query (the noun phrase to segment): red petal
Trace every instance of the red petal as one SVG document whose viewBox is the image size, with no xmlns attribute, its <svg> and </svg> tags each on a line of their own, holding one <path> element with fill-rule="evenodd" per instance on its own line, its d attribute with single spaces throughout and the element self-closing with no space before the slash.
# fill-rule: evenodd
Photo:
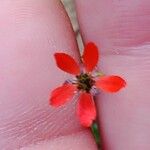
<svg viewBox="0 0 150 150">
<path fill-rule="evenodd" d="M 107 76 L 101 77 L 96 81 L 96 85 L 98 88 L 108 92 L 116 92 L 120 90 L 122 88 L 126 86 L 126 84 L 125 80 L 118 76 L 113 76 L 113 75 L 111 76 Z"/>
<path fill-rule="evenodd" d="M 65 84 L 61 86 L 52 91 L 50 101 L 50 105 L 55 106 L 55 107 L 63 105 L 65 103 L 70 100 L 73 96 L 76 90 L 76 87 L 71 84 Z"/>
<path fill-rule="evenodd" d="M 79 117 L 80 121 L 81 124 L 86 127 L 90 127 L 92 124 L 93 120 L 95 120 L 96 116 L 96 111 L 95 104 L 91 95 L 92 94 L 87 93 L 83 93 L 80 95 L 79 102 L 77 110 L 77 113 Z"/>
<path fill-rule="evenodd" d="M 54 55 L 56 60 L 57 66 L 62 70 L 68 73 L 76 75 L 80 73 L 80 69 L 79 66 L 74 59 L 70 56 L 64 53 L 55 53 L 55 55 Z"/>
<path fill-rule="evenodd" d="M 83 62 L 87 71 L 90 72 L 95 68 L 98 62 L 99 56 L 98 49 L 96 45 L 94 43 L 90 42 L 91 43 L 88 43 L 85 47 L 83 55 Z"/>
</svg>

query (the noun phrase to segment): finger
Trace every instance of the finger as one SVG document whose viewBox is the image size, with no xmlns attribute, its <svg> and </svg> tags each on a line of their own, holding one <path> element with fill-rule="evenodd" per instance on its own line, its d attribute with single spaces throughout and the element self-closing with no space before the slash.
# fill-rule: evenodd
<svg viewBox="0 0 150 150">
<path fill-rule="evenodd" d="M 150 26 L 149 28 L 150 20 L 150 12 L 149 10 L 150 4 L 148 0 L 140 1 L 141 0 L 120 1 L 116 0 L 114 1 L 104 0 L 98 1 L 86 2 L 86 0 L 78 1 L 76 0 L 76 4 L 81 31 L 85 42 L 89 41 L 93 41 L 98 44 L 98 45 L 101 50 L 101 57 L 99 66 L 104 73 L 109 74 L 115 74 L 123 76 L 127 82 L 127 87 L 123 90 L 116 94 L 112 95 L 105 93 L 101 93 L 97 101 L 99 109 L 99 117 L 102 134 L 103 141 L 103 145 L 104 149 L 115 150 L 138 150 L 143 149 L 147 150 L 150 149 L 150 144 L 148 139 L 150 138 L 150 133 L 149 129 L 150 123 L 149 115 L 150 111 L 150 101 L 149 103 L 150 95 L 149 91 L 150 87 L 150 78 L 149 80 L 150 72 L 150 50 L 149 52 L 150 44 Z"/>
<path fill-rule="evenodd" d="M 88 134 L 90 133 L 85 131 L 83 132 L 78 132 L 78 133 L 65 136 L 59 137 L 49 141 L 45 141 L 36 145 L 32 145 L 28 147 L 20 149 L 23 150 L 51 150 L 49 149 L 54 150 L 83 150 L 83 149 L 90 150 L 96 150 L 94 143 L 93 145 L 93 140 L 90 134 Z"/>
<path fill-rule="evenodd" d="M 77 60 L 78 57 L 77 48 L 73 32 L 71 26 L 60 2 L 53 0 L 24 0 L 20 1 L 16 0 L 14 1 L 8 0 L 0 2 L 0 47 L 1 51 L 0 56 L 0 65 L 1 69 L 0 74 L 0 81 L 1 85 L 0 96 L 0 145 L 1 149 L 19 149 L 22 147 L 42 141 L 48 140 L 78 132 L 80 131 L 84 131 L 79 124 L 76 118 L 75 111 L 75 101 L 74 101 L 63 107 L 56 109 L 51 108 L 48 101 L 51 90 L 65 81 L 70 76 L 59 70 L 55 65 L 53 55 L 57 51 L 63 51 L 73 56 Z M 93 146 L 95 146 L 89 133 L 85 136 L 89 141 L 93 142 Z M 52 141 L 54 148 L 60 144 Z M 68 144 L 64 137 L 64 145 Z M 81 141 L 78 146 L 83 143 Z M 82 132 L 81 135 L 86 134 Z M 63 137 L 61 139 L 63 142 Z M 70 144 L 74 141 L 72 140 Z"/>
</svg>

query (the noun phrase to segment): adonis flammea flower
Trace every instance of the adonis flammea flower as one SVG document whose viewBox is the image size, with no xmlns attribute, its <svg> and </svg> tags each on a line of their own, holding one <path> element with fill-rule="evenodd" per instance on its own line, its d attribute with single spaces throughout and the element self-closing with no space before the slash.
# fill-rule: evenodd
<svg viewBox="0 0 150 150">
<path fill-rule="evenodd" d="M 95 103 L 93 97 L 98 90 L 100 90 L 111 93 L 119 91 L 121 88 L 125 87 L 126 83 L 124 79 L 118 76 L 114 75 L 108 76 L 104 75 L 100 75 L 99 71 L 96 71 L 95 68 L 98 62 L 99 58 L 99 54 L 97 46 L 94 43 L 90 42 L 85 47 L 82 58 L 83 63 L 80 65 L 70 56 L 68 54 L 62 53 L 55 53 L 54 56 L 56 61 L 57 67 L 58 67 L 62 70 L 75 76 L 76 77 L 71 80 L 66 80 L 63 84 L 52 91 L 50 99 L 50 105 L 57 107 L 62 105 L 73 98 L 73 97 L 77 92 L 79 95 L 79 101 L 77 105 L 77 114 L 79 118 L 81 124 L 86 127 L 90 127 L 95 119 L 96 119 L 96 108 Z"/>
</svg>

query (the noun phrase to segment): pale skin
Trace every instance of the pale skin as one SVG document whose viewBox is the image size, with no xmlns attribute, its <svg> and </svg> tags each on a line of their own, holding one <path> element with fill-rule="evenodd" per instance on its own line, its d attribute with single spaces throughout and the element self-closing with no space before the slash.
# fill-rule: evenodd
<svg viewBox="0 0 150 150">
<path fill-rule="evenodd" d="M 67 75 L 56 67 L 53 56 L 56 51 L 62 51 L 70 54 L 77 60 L 79 60 L 79 55 L 74 35 L 68 18 L 61 3 L 56 0 L 0 0 L 0 46 L 1 50 L 0 59 L 0 68 L 1 66 L 0 76 L 0 146 L 2 150 L 12 150 L 16 149 L 31 150 L 37 149 L 52 150 L 97 150 L 96 145 L 92 136 L 89 130 L 81 127 L 75 114 L 75 109 L 76 101 L 71 101 L 66 105 L 60 108 L 54 109 L 48 105 L 48 99 L 51 90 L 61 84 L 70 75 Z M 104 0 L 88 2 L 85 0 L 76 0 L 77 12 L 83 38 L 85 42 L 92 41 L 96 43 L 101 50 L 101 58 L 98 66 L 107 74 L 117 74 L 123 76 L 127 82 L 127 87 L 120 92 L 113 95 L 102 93 L 96 100 L 99 111 L 98 119 L 101 126 L 103 150 L 150 150 L 150 120 L 149 116 L 150 112 L 150 77 L 150 52 L 149 48 L 150 36 L 150 12 L 149 10 L 150 4 L 149 0 L 129 0 L 123 1 L 113 0 L 115 1 Z"/>
</svg>

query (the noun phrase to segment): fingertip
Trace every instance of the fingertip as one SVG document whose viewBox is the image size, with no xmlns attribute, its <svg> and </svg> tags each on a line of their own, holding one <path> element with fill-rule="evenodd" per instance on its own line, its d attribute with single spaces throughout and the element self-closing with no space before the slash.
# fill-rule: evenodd
<svg viewBox="0 0 150 150">
<path fill-rule="evenodd" d="M 84 150 L 82 149 L 91 150 L 97 150 L 97 148 L 96 144 L 93 139 L 93 137 L 87 132 L 89 131 L 83 131 L 75 134 L 69 135 L 68 135 L 53 139 L 49 141 L 42 142 L 36 145 L 34 145 L 20 149 L 23 150 Z"/>
</svg>

